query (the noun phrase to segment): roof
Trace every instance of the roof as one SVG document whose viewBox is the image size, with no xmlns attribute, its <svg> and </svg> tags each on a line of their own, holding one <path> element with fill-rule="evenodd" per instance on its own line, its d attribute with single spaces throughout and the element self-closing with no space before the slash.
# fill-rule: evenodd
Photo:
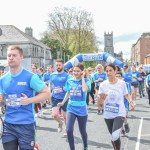
<svg viewBox="0 0 150 150">
<path fill-rule="evenodd" d="M 22 43 L 31 43 L 39 46 L 44 47 L 47 49 L 51 49 L 50 48 L 35 38 L 31 36 L 30 36 L 19 29 L 12 25 L 0 25 L 0 29 L 2 30 L 2 35 L 0 35 L 0 44 L 4 44 L 15 43 L 19 44 Z"/>
</svg>

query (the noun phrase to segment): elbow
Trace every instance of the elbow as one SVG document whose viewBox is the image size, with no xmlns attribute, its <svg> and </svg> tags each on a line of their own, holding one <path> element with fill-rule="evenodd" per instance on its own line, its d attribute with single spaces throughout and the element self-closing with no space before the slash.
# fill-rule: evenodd
<svg viewBox="0 0 150 150">
<path fill-rule="evenodd" d="M 83 88 L 83 90 L 82 88 L 83 92 L 87 92 L 88 90 L 88 88 Z"/>
</svg>

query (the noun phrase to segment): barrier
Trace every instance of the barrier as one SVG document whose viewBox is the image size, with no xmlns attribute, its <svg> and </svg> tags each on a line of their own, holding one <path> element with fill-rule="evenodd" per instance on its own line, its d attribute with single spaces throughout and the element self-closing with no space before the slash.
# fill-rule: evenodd
<svg viewBox="0 0 150 150">
<path fill-rule="evenodd" d="M 99 53 L 93 53 L 81 54 L 81 53 L 75 56 L 67 62 L 64 64 L 64 68 L 69 69 L 76 65 L 80 62 L 91 61 L 96 61 L 100 60 L 105 62 L 108 63 L 113 63 L 113 64 L 118 66 L 122 68 L 123 68 L 124 64 L 124 63 L 117 59 L 112 56 L 111 54 L 105 52 L 101 53 L 103 52 Z"/>
</svg>

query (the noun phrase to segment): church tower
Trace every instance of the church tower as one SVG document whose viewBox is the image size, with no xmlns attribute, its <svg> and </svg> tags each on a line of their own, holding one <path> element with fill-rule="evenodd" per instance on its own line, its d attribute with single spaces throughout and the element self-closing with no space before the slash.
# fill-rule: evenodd
<svg viewBox="0 0 150 150">
<path fill-rule="evenodd" d="M 113 32 L 109 33 L 110 32 L 106 33 L 105 31 L 104 36 L 104 52 L 110 53 L 113 57 L 114 56 L 114 52 L 113 41 Z"/>
</svg>

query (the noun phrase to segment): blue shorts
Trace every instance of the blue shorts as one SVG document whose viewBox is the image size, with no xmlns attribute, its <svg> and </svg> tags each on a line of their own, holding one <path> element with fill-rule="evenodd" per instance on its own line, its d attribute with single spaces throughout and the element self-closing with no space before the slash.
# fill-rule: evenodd
<svg viewBox="0 0 150 150">
<path fill-rule="evenodd" d="M 2 143 L 5 143 L 10 142 L 17 139 L 18 140 L 18 144 L 20 148 L 25 149 L 34 150 L 35 138 L 35 123 L 29 124 L 12 124 L 5 122 L 4 123 L 4 130 L 2 138 Z"/>
<path fill-rule="evenodd" d="M 57 104 L 63 101 L 63 99 L 57 99 L 53 97 L 52 98 L 52 108 L 55 107 L 57 107 Z M 65 113 L 67 109 L 68 100 L 67 100 L 64 105 L 59 108 L 62 109 Z"/>
</svg>

